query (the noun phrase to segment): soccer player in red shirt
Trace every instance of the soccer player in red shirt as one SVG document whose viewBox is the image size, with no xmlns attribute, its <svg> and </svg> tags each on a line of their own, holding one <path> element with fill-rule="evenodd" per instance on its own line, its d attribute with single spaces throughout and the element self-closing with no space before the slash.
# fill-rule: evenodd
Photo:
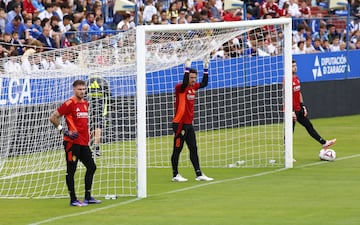
<svg viewBox="0 0 360 225">
<path fill-rule="evenodd" d="M 178 165 L 179 157 L 185 141 L 190 151 L 190 158 L 196 174 L 196 181 L 209 181 L 214 180 L 201 172 L 197 148 L 195 132 L 192 124 L 194 116 L 194 105 L 196 96 L 196 92 L 198 89 L 206 87 L 208 83 L 208 70 L 209 62 L 204 59 L 204 72 L 201 84 L 196 82 L 197 76 L 197 71 L 191 67 L 191 62 L 188 58 L 185 63 L 185 71 L 184 73 L 183 82 L 176 85 L 175 90 L 176 97 L 175 108 L 175 114 L 173 121 L 174 140 L 173 151 L 171 158 L 173 173 L 172 181 L 179 182 L 185 182 L 188 180 L 180 175 L 178 171 Z"/>
<path fill-rule="evenodd" d="M 303 98 L 301 92 L 300 82 L 298 76 L 296 75 L 297 71 L 297 65 L 295 60 L 293 60 L 292 63 L 292 71 L 293 75 L 292 79 L 293 97 L 293 131 L 295 128 L 296 121 L 297 121 L 306 128 L 307 131 L 310 135 L 312 137 L 322 145 L 325 150 L 334 144 L 335 144 L 336 140 L 337 139 L 327 140 L 323 139 L 314 128 L 308 117 L 308 112 L 303 100 Z"/>
<path fill-rule="evenodd" d="M 88 109 L 89 103 L 84 99 L 86 90 L 86 82 L 81 80 L 76 80 L 73 84 L 73 89 L 74 95 L 66 101 L 51 114 L 50 121 L 60 132 L 64 137 L 64 144 L 66 156 L 67 169 L 66 176 L 66 182 L 70 197 L 70 206 L 85 206 L 89 204 L 98 204 L 102 202 L 91 197 L 91 189 L 94 175 L 96 168 L 89 145 Z M 86 168 L 85 181 L 85 195 L 84 202 L 78 200 L 75 193 L 74 177 L 79 159 L 83 163 Z M 67 128 L 60 126 L 60 119 L 63 115 L 65 117 Z"/>
</svg>

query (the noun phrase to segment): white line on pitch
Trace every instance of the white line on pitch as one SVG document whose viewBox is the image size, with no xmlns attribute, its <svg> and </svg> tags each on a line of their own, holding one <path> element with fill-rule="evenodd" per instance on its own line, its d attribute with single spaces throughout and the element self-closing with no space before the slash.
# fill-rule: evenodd
<svg viewBox="0 0 360 225">
<path fill-rule="evenodd" d="M 222 180 L 203 183 L 189 187 L 184 188 L 152 195 L 147 196 L 149 197 L 160 196 L 168 194 L 176 193 L 180 192 L 199 188 L 204 186 L 223 183 L 240 180 L 272 174 L 287 170 L 290 170 L 286 168 L 282 168 L 274 170 L 246 176 Z M 63 219 L 92 213 L 112 208 L 123 205 L 125 205 L 141 200 L 141 199 L 136 198 L 127 201 L 121 202 L 114 204 L 89 210 L 82 212 L 76 212 L 76 213 L 59 216 L 36 222 L 29 224 L 30 225 L 38 225 Z M 294 167 L 297 168 L 302 168 L 315 166 L 327 163 L 330 163 L 325 161 L 316 162 Z M 355 155 L 352 155 L 339 158 L 336 159 L 336 161 L 339 161 L 353 158 L 360 157 L 360 153 Z"/>
</svg>

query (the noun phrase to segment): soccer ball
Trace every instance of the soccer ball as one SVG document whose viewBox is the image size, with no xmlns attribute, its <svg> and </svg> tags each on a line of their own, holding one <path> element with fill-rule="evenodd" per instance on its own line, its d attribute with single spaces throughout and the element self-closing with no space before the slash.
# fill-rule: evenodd
<svg viewBox="0 0 360 225">
<path fill-rule="evenodd" d="M 320 160 L 329 161 L 334 161 L 336 157 L 336 152 L 332 149 L 323 149 L 321 150 L 320 151 L 319 156 Z"/>
</svg>

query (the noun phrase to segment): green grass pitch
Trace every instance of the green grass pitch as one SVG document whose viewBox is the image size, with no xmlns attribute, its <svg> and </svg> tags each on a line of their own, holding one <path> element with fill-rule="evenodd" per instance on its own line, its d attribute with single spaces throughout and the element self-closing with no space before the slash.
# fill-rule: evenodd
<svg viewBox="0 0 360 225">
<path fill-rule="evenodd" d="M 360 116 L 350 116 L 311 120 L 315 127 L 324 138 L 337 138 L 337 143 L 333 148 L 337 153 L 337 160 L 333 162 L 322 162 L 318 160 L 318 154 L 320 147 L 306 132 L 304 128 L 297 124 L 294 135 L 294 156 L 297 160 L 293 169 L 273 168 L 225 168 L 203 169 L 207 175 L 215 178 L 214 182 L 196 182 L 193 178 L 193 172 L 191 168 L 181 169 L 183 175 L 190 179 L 188 183 L 172 183 L 170 179 L 171 173 L 170 169 L 148 169 L 148 197 L 144 199 L 138 199 L 130 197 L 119 198 L 115 200 L 103 200 L 103 204 L 84 207 L 69 207 L 69 199 L 0 199 L 0 224 L 9 225 L 16 224 L 57 224 L 98 225 L 102 224 L 149 225 L 230 225 L 234 224 L 245 225 L 360 225 L 360 196 L 359 192 L 360 182 L 360 137 Z"/>
</svg>

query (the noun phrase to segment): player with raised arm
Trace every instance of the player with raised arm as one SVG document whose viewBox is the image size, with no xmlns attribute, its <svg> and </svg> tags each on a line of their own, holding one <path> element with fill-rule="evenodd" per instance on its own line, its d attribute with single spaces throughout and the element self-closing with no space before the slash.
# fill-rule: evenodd
<svg viewBox="0 0 360 225">
<path fill-rule="evenodd" d="M 292 77 L 293 99 L 293 130 L 294 132 L 296 122 L 298 121 L 301 125 L 305 127 L 307 131 L 310 135 L 312 137 L 321 144 L 324 149 L 328 149 L 331 146 L 336 143 L 336 139 L 328 140 L 323 139 L 314 128 L 308 117 L 308 112 L 307 108 L 304 103 L 301 91 L 300 82 L 298 77 L 296 73 L 297 73 L 297 65 L 295 60 L 293 60 L 292 63 Z"/>
<path fill-rule="evenodd" d="M 176 85 L 175 88 L 176 99 L 175 106 L 175 115 L 172 123 L 174 134 L 173 152 L 171 158 L 173 174 L 172 182 L 185 182 L 189 180 L 179 175 L 178 168 L 179 157 L 185 141 L 190 151 L 190 158 L 196 174 L 196 181 L 209 181 L 214 180 L 201 172 L 196 141 L 196 137 L 194 128 L 192 124 L 194 116 L 194 107 L 196 92 L 198 89 L 206 87 L 208 83 L 208 75 L 209 61 L 204 59 L 204 72 L 201 84 L 196 82 L 197 76 L 197 71 L 191 67 L 191 60 L 187 59 L 185 63 L 185 70 L 183 80 L 183 82 Z"/>
<path fill-rule="evenodd" d="M 104 124 L 104 119 L 108 114 L 108 110 L 110 98 L 110 90 L 109 86 L 108 81 L 100 76 L 91 76 L 88 81 L 87 88 L 87 98 L 90 105 L 89 109 L 90 119 L 90 127 L 91 133 L 93 137 L 91 142 L 93 145 L 94 154 L 97 156 L 101 156 L 100 150 L 100 146 L 102 131 Z"/>
<path fill-rule="evenodd" d="M 67 170 L 66 173 L 66 182 L 70 198 L 70 206 L 85 206 L 89 204 L 98 204 L 102 202 L 96 199 L 91 196 L 91 191 L 94 174 L 96 170 L 96 165 L 92 157 L 91 151 L 88 145 L 89 141 L 88 114 L 88 102 L 83 98 L 85 97 L 86 85 L 85 81 L 77 80 L 73 84 L 73 96 L 57 108 L 50 116 L 50 121 L 60 132 L 64 137 L 64 145 L 66 157 Z M 78 200 L 75 192 L 74 177 L 77 168 L 77 164 L 79 160 L 83 163 L 86 168 L 85 179 L 85 193 L 84 202 Z M 67 127 L 63 127 L 60 123 L 60 119 L 63 115 L 66 121 Z"/>
</svg>

